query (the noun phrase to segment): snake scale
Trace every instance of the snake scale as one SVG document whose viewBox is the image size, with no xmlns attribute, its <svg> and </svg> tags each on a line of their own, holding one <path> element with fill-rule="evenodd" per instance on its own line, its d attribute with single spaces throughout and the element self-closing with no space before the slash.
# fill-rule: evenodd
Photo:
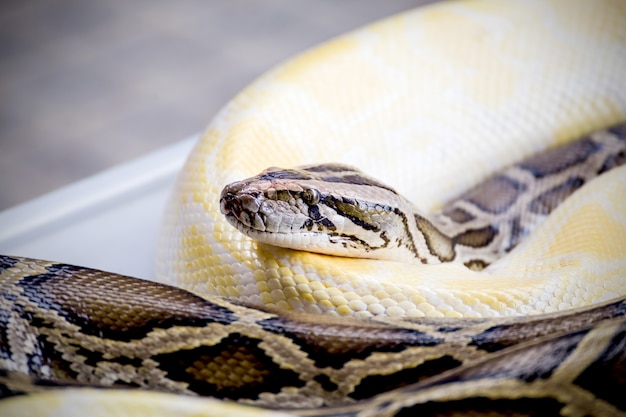
<svg viewBox="0 0 626 417">
<path fill-rule="evenodd" d="M 562 408 L 571 408 L 586 415 L 608 415 L 626 407 L 622 395 L 626 358 L 626 302 L 624 298 L 588 308 L 527 318 L 386 320 L 366 321 L 326 316 L 268 311 L 236 304 L 219 297 L 202 298 L 179 288 L 76 266 L 6 256 L 2 258 L 2 306 L 1 395 L 44 392 L 56 386 L 87 385 L 144 388 L 181 394 L 210 396 L 281 408 L 314 407 L 307 410 L 294 410 L 295 415 L 395 415 L 403 408 L 435 416 L 465 410 L 506 414 L 507 410 L 530 413 L 534 408 L 549 407 L 545 415 L 557 415 Z M 493 387 L 508 386 L 501 392 Z M 17 373 L 34 379 L 18 378 Z"/>
<path fill-rule="evenodd" d="M 625 415 L 626 333 L 626 169 L 624 163 L 626 104 L 626 9 L 623 2 L 611 0 L 471 0 L 437 4 L 379 22 L 318 47 L 275 68 L 236 97 L 215 119 L 183 168 L 165 214 L 154 282 L 76 266 L 14 256 L 0 257 L 0 415 L 299 415 L 303 416 L 510 415 L 601 416 Z M 270 170 L 245 181 L 268 166 L 306 167 Z M 303 233 L 295 237 L 277 236 L 275 232 Z M 377 180 L 350 167 L 361 166 Z"/>
</svg>

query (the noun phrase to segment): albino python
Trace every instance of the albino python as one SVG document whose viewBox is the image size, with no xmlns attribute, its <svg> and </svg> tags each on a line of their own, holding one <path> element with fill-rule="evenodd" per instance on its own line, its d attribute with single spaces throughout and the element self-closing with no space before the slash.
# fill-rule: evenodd
<svg viewBox="0 0 626 417">
<path fill-rule="evenodd" d="M 626 172 L 626 87 L 626 10 L 622 1 L 546 0 L 542 1 L 480 0 L 443 3 L 406 13 L 348 34 L 280 65 L 240 94 L 217 116 L 183 168 L 167 209 L 157 254 L 157 283 L 76 266 L 12 256 L 0 257 L 0 415 L 333 415 L 337 416 L 468 415 L 535 415 L 602 416 L 625 415 L 626 331 Z M 305 166 L 286 170 L 268 169 L 257 177 L 241 181 L 269 166 Z M 347 167 L 359 165 L 381 182 Z"/>
</svg>

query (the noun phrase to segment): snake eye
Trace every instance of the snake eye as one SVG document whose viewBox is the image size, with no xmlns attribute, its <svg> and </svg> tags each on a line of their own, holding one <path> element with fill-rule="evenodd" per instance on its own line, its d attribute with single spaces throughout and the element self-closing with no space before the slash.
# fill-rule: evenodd
<svg viewBox="0 0 626 417">
<path fill-rule="evenodd" d="M 302 198 L 305 203 L 310 206 L 318 203 L 320 198 L 319 193 L 316 189 L 309 188 L 311 189 L 306 189 L 302 194 Z"/>
</svg>

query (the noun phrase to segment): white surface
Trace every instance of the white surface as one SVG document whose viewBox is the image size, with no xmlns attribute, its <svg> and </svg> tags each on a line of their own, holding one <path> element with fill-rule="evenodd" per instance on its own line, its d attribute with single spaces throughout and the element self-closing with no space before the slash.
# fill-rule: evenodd
<svg viewBox="0 0 626 417">
<path fill-rule="evenodd" d="M 0 213 L 0 253 L 70 263 L 148 279 L 152 278 L 155 246 L 164 207 L 177 175 L 198 137 L 193 137 L 143 157 L 111 169 Z"/>
</svg>

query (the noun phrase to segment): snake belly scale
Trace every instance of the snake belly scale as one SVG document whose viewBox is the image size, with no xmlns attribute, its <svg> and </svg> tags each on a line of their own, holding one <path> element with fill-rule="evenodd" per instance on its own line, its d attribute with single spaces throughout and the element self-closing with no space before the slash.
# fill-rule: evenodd
<svg viewBox="0 0 626 417">
<path fill-rule="evenodd" d="M 460 0 L 411 11 L 350 33 L 278 66 L 233 99 L 213 121 L 183 167 L 167 208 L 157 251 L 156 283 L 73 265 L 14 256 L 0 256 L 0 416 L 107 415 L 445 416 L 482 415 L 625 416 L 626 332 L 626 169 L 623 165 L 626 112 L 626 11 L 622 0 Z M 249 180 L 241 180 L 272 166 L 305 168 L 270 169 Z"/>
</svg>

